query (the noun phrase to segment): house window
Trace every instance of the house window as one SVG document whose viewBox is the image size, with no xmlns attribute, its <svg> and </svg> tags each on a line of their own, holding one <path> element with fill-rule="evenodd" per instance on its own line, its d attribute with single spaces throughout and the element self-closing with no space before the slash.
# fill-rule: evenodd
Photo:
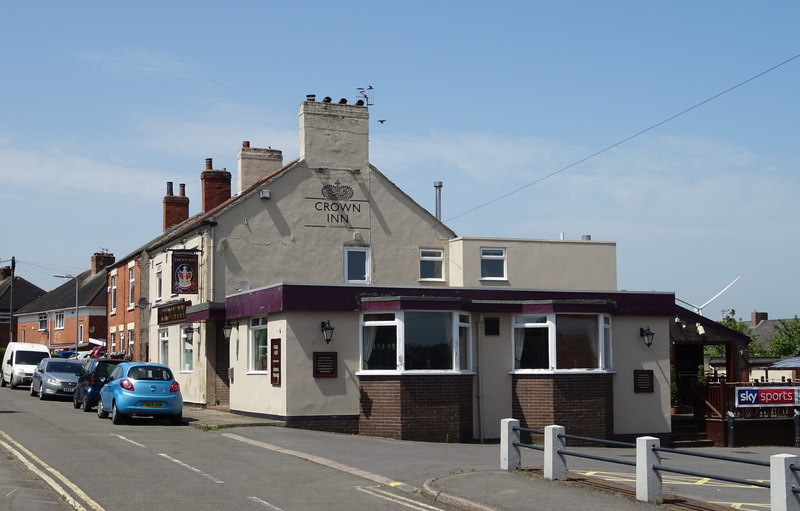
<svg viewBox="0 0 800 511">
<path fill-rule="evenodd" d="M 79 325 L 78 340 L 80 343 L 83 339 L 84 333 L 84 325 L 80 324 L 82 325 Z"/>
<path fill-rule="evenodd" d="M 367 313 L 362 316 L 362 331 L 361 354 L 363 370 L 420 371 L 433 370 L 470 370 L 470 346 L 471 332 L 469 315 L 442 311 L 402 311 L 389 313 Z"/>
<path fill-rule="evenodd" d="M 111 282 L 110 291 L 111 295 L 110 302 L 112 311 L 116 310 L 117 285 L 117 276 L 112 274 L 111 278 Z"/>
<path fill-rule="evenodd" d="M 64 312 L 60 312 L 55 314 L 55 329 L 63 329 L 64 327 Z"/>
<path fill-rule="evenodd" d="M 268 322 L 268 317 L 262 317 L 260 318 L 255 318 L 251 320 L 251 344 L 249 372 L 269 372 Z"/>
<path fill-rule="evenodd" d="M 355 283 L 364 284 L 369 283 L 371 279 L 370 270 L 371 265 L 370 256 L 370 249 L 367 247 L 345 247 L 344 252 L 344 270 L 346 283 Z"/>
<path fill-rule="evenodd" d="M 182 349 L 182 357 L 181 372 L 189 372 L 193 371 L 193 342 L 188 340 L 188 338 L 184 328 L 179 329 L 181 333 Z"/>
<path fill-rule="evenodd" d="M 162 298 L 163 286 L 163 282 L 162 263 L 157 263 L 155 270 L 156 286 L 155 284 L 156 292 L 156 299 L 159 300 Z"/>
<path fill-rule="evenodd" d="M 611 326 L 610 317 L 603 315 L 581 314 L 545 314 L 514 316 L 514 332 L 513 336 L 514 368 L 524 370 L 608 370 L 612 369 L 611 358 Z"/>
<path fill-rule="evenodd" d="M 116 347 L 116 333 L 110 333 L 110 335 L 111 353 L 115 353 L 117 352 Z"/>
<path fill-rule="evenodd" d="M 419 278 L 423 280 L 444 280 L 443 262 L 444 262 L 443 250 L 435 249 L 420 249 L 420 261 Z"/>
<path fill-rule="evenodd" d="M 133 354 L 134 338 L 134 329 L 128 329 L 127 340 L 128 338 L 128 353 L 132 355 Z"/>
<path fill-rule="evenodd" d="M 482 247 L 480 250 L 480 278 L 488 280 L 506 280 L 506 248 L 492 248 Z"/>
<path fill-rule="evenodd" d="M 38 331 L 43 331 L 47 329 L 47 315 L 45 314 L 40 314 L 38 317 Z"/>
<path fill-rule="evenodd" d="M 134 267 L 128 268 L 129 278 L 129 291 L 128 289 L 129 307 L 132 308 L 135 304 L 135 271 Z"/>
<path fill-rule="evenodd" d="M 168 329 L 160 329 L 159 332 L 159 362 L 165 365 L 169 365 L 169 340 Z"/>
</svg>

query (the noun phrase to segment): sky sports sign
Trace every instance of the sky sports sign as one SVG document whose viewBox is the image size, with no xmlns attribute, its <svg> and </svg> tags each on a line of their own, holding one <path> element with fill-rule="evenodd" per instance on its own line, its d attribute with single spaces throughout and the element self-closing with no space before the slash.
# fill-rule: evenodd
<svg viewBox="0 0 800 511">
<path fill-rule="evenodd" d="M 759 407 L 782 406 L 800 406 L 800 387 L 736 387 L 736 407 Z"/>
</svg>

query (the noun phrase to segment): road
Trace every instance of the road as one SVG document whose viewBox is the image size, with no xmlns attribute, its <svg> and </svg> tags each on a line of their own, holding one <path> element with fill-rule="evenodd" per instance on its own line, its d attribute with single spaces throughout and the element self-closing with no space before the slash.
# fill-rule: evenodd
<svg viewBox="0 0 800 511">
<path fill-rule="evenodd" d="M 145 509 L 202 510 L 242 509 L 278 511 L 295 509 L 360 510 L 384 509 L 394 511 L 422 510 L 429 511 L 448 509 L 440 505 L 431 505 L 424 497 L 380 483 L 383 475 L 366 472 L 357 476 L 347 467 L 327 466 L 287 453 L 264 447 L 271 445 L 261 440 L 250 440 L 230 432 L 205 432 L 186 426 L 172 426 L 165 422 L 134 418 L 129 425 L 116 426 L 95 414 L 73 409 L 71 401 L 41 401 L 29 396 L 26 388 L 11 390 L 5 387 L 0 394 L 0 439 L 34 462 L 42 472 L 50 477 L 83 508 L 96 511 L 109 510 L 120 511 Z M 280 433 L 289 431 L 281 428 L 249 428 Z M 20 511 L 31 508 L 18 501 Z"/>
</svg>

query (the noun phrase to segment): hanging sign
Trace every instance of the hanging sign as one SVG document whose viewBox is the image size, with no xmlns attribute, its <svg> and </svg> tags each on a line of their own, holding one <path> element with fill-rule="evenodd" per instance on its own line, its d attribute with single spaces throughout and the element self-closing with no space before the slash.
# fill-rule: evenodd
<svg viewBox="0 0 800 511">
<path fill-rule="evenodd" d="M 735 387 L 736 407 L 766 407 L 789 406 L 800 406 L 800 388 L 796 387 Z"/>
<path fill-rule="evenodd" d="M 172 257 L 172 290 L 173 294 L 196 294 L 198 291 L 198 280 L 199 276 L 198 267 L 198 258 L 197 254 L 173 252 Z"/>
</svg>

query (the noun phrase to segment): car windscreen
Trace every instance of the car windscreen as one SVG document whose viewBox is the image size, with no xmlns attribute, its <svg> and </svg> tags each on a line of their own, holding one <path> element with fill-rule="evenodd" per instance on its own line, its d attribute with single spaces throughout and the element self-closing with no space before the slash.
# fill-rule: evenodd
<svg viewBox="0 0 800 511">
<path fill-rule="evenodd" d="M 112 362 L 100 362 L 95 369 L 95 374 L 99 377 L 106 377 L 110 374 L 113 369 L 117 364 Z"/>
<path fill-rule="evenodd" d="M 47 352 L 35 351 L 28 351 L 18 350 L 15 354 L 15 364 L 36 365 L 43 359 L 49 357 L 49 354 Z"/>
<path fill-rule="evenodd" d="M 82 364 L 78 363 L 73 363 L 56 361 L 52 361 L 48 363 L 47 368 L 46 367 L 47 372 L 51 372 L 72 373 L 77 375 L 80 374 L 82 368 Z"/>
<path fill-rule="evenodd" d="M 136 366 L 129 369 L 127 376 L 132 379 L 137 380 L 144 380 L 167 381 L 172 380 L 173 376 L 170 370 L 167 368 L 155 366 Z"/>
</svg>

